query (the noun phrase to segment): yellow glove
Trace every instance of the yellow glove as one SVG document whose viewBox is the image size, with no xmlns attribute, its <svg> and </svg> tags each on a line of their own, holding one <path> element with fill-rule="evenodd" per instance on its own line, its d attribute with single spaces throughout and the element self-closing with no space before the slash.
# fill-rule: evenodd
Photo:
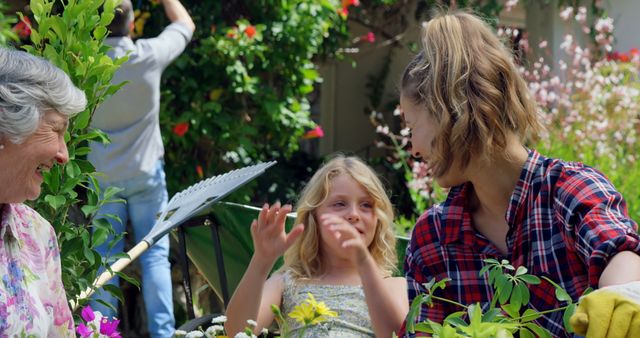
<svg viewBox="0 0 640 338">
<path fill-rule="evenodd" d="M 570 317 L 570 324 L 576 333 L 587 338 L 640 338 L 640 282 L 631 282 L 626 284 L 611 286 L 599 289 L 581 298 L 579 305 L 575 313 Z"/>
</svg>

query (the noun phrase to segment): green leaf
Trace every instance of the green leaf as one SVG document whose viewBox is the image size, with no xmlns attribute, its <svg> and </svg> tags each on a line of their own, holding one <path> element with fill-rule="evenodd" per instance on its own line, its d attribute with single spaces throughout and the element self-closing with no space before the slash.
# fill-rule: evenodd
<svg viewBox="0 0 640 338">
<path fill-rule="evenodd" d="M 44 199 L 53 209 L 57 210 L 57 209 L 62 206 L 66 203 L 66 199 L 64 196 L 56 195 L 57 196 L 50 195 L 46 195 Z"/>
<path fill-rule="evenodd" d="M 543 316 L 536 311 L 532 309 L 527 309 L 522 316 L 523 318 L 522 322 L 530 322 L 535 320 Z"/>
<path fill-rule="evenodd" d="M 571 317 L 575 312 L 576 308 L 576 303 L 572 303 L 567 306 L 567 308 L 564 312 L 563 317 L 563 321 L 565 329 L 570 333 L 573 333 L 574 331 L 569 321 Z"/>
<path fill-rule="evenodd" d="M 90 113 L 87 109 L 77 115 L 74 120 L 74 127 L 77 129 L 84 129 L 88 127 L 89 121 L 91 117 Z M 81 73 L 84 74 L 84 72 Z"/>
<path fill-rule="evenodd" d="M 455 327 L 461 326 L 465 326 L 468 324 L 461 318 L 465 315 L 465 311 L 459 311 L 450 314 L 445 318 L 444 322 L 450 324 Z"/>
<path fill-rule="evenodd" d="M 526 275 L 519 276 L 519 279 L 531 285 L 537 285 L 541 283 L 541 281 L 539 277 L 533 275 L 525 274 Z"/>
<path fill-rule="evenodd" d="M 513 282 L 507 279 L 507 278 L 503 278 L 505 279 L 501 281 L 502 285 L 498 285 L 499 295 L 499 303 L 502 304 L 506 303 L 510 296 L 511 296 L 513 288 Z"/>
<path fill-rule="evenodd" d="M 516 271 L 515 274 L 515 276 L 518 276 L 526 274 L 528 270 L 527 269 L 527 268 L 523 266 L 519 266 Z"/>
<path fill-rule="evenodd" d="M 555 294 L 557 299 L 560 301 L 572 301 L 571 296 L 563 289 L 559 287 L 558 286 L 555 290 Z"/>
<path fill-rule="evenodd" d="M 95 262 L 94 257 L 95 259 L 93 252 L 90 248 L 86 247 L 84 249 L 84 257 L 89 264 L 93 265 Z"/>
<path fill-rule="evenodd" d="M 519 304 L 505 304 L 501 305 L 501 307 L 510 317 L 515 318 L 520 317 L 520 313 L 519 312 L 520 308 Z"/>
<path fill-rule="evenodd" d="M 526 328 L 521 328 L 519 331 L 520 338 L 536 338 L 536 337 L 531 331 Z"/>
<path fill-rule="evenodd" d="M 139 281 L 132 277 L 125 274 L 126 273 L 120 272 L 116 272 L 116 275 L 123 279 L 129 283 L 140 289 L 140 285 Z"/>
<path fill-rule="evenodd" d="M 95 39 L 99 40 L 105 37 L 107 33 L 107 28 L 103 26 L 99 26 L 94 30 L 93 35 Z"/>
<path fill-rule="evenodd" d="M 111 284 L 105 284 L 105 285 L 101 287 L 106 290 L 106 291 L 110 293 L 122 302 L 124 302 L 123 294 L 121 289 L 119 286 Z"/>
<path fill-rule="evenodd" d="M 477 326 L 481 323 L 483 315 L 482 310 L 482 308 L 479 303 L 475 303 L 477 304 L 472 304 L 468 307 L 467 311 L 469 316 L 470 324 L 470 326 Z"/>
<path fill-rule="evenodd" d="M 105 242 L 109 235 L 109 230 L 105 228 L 99 227 L 101 228 L 96 228 L 93 234 L 92 238 L 93 242 L 92 243 L 92 247 L 96 247 L 99 246 Z"/>
<path fill-rule="evenodd" d="M 425 294 L 421 294 L 416 297 L 413 300 L 406 318 L 406 327 L 407 331 L 411 333 L 415 332 L 415 321 L 420 313 L 423 302 L 427 302 L 430 297 Z M 433 280 L 433 278 L 431 282 L 435 280 Z"/>
<path fill-rule="evenodd" d="M 527 323 L 526 322 L 525 327 L 532 331 L 538 338 L 552 338 L 552 336 L 550 332 L 544 328 L 537 325 L 538 324 L 532 323 Z"/>
</svg>

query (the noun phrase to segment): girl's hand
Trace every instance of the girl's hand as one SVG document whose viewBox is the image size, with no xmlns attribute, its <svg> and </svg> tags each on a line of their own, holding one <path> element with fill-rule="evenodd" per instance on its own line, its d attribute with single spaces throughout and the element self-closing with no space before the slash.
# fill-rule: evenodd
<svg viewBox="0 0 640 338">
<path fill-rule="evenodd" d="M 265 203 L 257 219 L 252 221 L 251 228 L 251 233 L 254 245 L 254 256 L 272 264 L 285 252 L 302 233 L 305 227 L 301 224 L 297 225 L 287 234 L 285 231 L 285 222 L 287 214 L 291 212 L 292 208 L 290 204 L 282 207 L 278 201 L 272 207 Z"/>
<path fill-rule="evenodd" d="M 356 266 L 363 262 L 370 254 L 367 245 L 364 241 L 362 236 L 355 227 L 342 217 L 331 214 L 325 214 L 320 216 L 320 222 L 321 226 L 326 227 L 333 236 L 333 239 L 337 242 L 338 246 L 347 251 L 348 256 Z"/>
</svg>

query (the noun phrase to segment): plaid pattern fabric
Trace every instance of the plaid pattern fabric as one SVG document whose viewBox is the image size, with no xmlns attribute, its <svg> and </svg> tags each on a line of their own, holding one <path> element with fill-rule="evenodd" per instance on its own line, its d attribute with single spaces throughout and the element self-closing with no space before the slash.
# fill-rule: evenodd
<svg viewBox="0 0 640 338">
<path fill-rule="evenodd" d="M 473 228 L 471 215 L 465 207 L 472 186 L 468 183 L 451 189 L 445 202 L 433 207 L 420 217 L 414 229 L 405 260 L 405 268 L 410 302 L 424 290 L 423 284 L 432 279 L 452 278 L 446 288 L 435 295 L 467 304 L 479 303 L 487 311 L 492 294 L 487 274 L 480 276 L 479 272 L 484 265 L 483 260 L 489 258 L 509 260 L 514 266 L 525 266 L 530 274 L 547 277 L 561 285 L 576 301 L 589 285 L 596 289 L 600 275 L 611 257 L 621 251 L 629 250 L 640 254 L 640 238 L 637 232 L 637 225 L 629 218 L 624 200 L 602 173 L 585 165 L 546 158 L 531 150 L 511 199 L 506 218 L 509 228 L 507 236 L 508 256 L 503 256 L 495 246 Z M 563 306 L 556 300 L 553 285 L 543 280 L 541 284 L 530 287 L 531 299 L 528 306 L 538 311 L 546 310 Z M 440 322 L 449 314 L 462 309 L 457 306 L 435 301 L 433 307 L 423 306 L 417 322 L 427 319 Z M 562 310 L 542 316 L 536 321 L 551 332 L 554 337 L 571 337 L 563 328 Z"/>
</svg>

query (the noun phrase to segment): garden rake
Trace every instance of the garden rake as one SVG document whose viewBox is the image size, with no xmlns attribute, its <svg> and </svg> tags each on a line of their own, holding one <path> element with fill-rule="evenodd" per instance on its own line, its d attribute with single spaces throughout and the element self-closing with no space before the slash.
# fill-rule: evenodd
<svg viewBox="0 0 640 338">
<path fill-rule="evenodd" d="M 268 168 L 272 166 L 277 162 L 273 161 L 242 168 L 201 181 L 174 195 L 160 214 L 154 226 L 146 236 L 127 253 L 129 257 L 120 259 L 115 262 L 94 281 L 93 285 L 81 293 L 71 304 L 73 311 L 77 308 L 80 300 L 88 298 L 98 289 L 108 282 L 116 273 L 121 271 L 158 240 L 175 228 L 199 213 L 209 206 L 225 197 L 230 193 L 263 173 Z"/>
</svg>

